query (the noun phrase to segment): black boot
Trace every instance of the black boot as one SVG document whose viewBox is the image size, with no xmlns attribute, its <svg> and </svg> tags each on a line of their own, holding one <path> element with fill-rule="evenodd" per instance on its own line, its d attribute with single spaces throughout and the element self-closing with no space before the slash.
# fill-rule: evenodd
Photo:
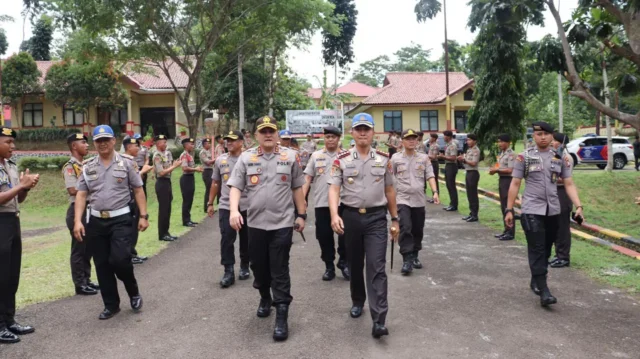
<svg viewBox="0 0 640 359">
<path fill-rule="evenodd" d="M 546 307 L 550 305 L 555 304 L 557 303 L 557 299 L 551 294 L 549 288 L 547 287 L 542 290 L 540 297 L 540 302 L 541 306 Z"/>
<path fill-rule="evenodd" d="M 337 265 L 338 269 L 340 269 L 345 280 L 350 280 L 350 272 L 349 268 L 347 264 L 343 259 L 339 260 Z"/>
<path fill-rule="evenodd" d="M 239 274 L 239 280 L 245 280 L 250 278 L 250 273 L 248 264 L 241 264 Z"/>
<path fill-rule="evenodd" d="M 276 307 L 276 321 L 273 336 L 274 341 L 285 341 L 288 337 L 288 316 L 289 304 L 278 304 Z"/>
<path fill-rule="evenodd" d="M 222 279 L 220 282 L 220 287 L 225 288 L 229 287 L 235 283 L 235 281 L 234 270 L 233 265 L 225 265 L 225 271 Z"/>
<path fill-rule="evenodd" d="M 413 260 L 411 255 L 407 254 L 408 255 L 403 255 L 403 265 L 401 270 L 401 274 L 404 275 L 408 275 L 412 272 L 413 268 L 412 261 Z"/>
<path fill-rule="evenodd" d="M 412 267 L 418 269 L 422 269 L 423 267 L 423 266 L 418 257 L 418 253 L 416 250 L 413 255 Z"/>
<path fill-rule="evenodd" d="M 257 310 L 256 315 L 261 318 L 264 318 L 269 316 L 271 312 L 272 300 L 270 294 L 267 296 L 263 296 L 260 301 L 259 306 Z"/>
<path fill-rule="evenodd" d="M 322 278 L 325 281 L 330 281 L 334 279 L 336 275 L 335 272 L 335 267 L 333 263 L 334 262 L 326 262 L 326 269 L 324 274 Z"/>
<path fill-rule="evenodd" d="M 530 286 L 531 289 L 534 294 L 539 296 L 541 293 L 540 289 L 539 289 L 535 280 L 533 276 L 531 279 Z"/>
</svg>

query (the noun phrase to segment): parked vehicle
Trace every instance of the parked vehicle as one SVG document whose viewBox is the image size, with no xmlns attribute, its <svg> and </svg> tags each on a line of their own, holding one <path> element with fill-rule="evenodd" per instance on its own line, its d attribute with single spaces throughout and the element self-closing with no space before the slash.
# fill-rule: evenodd
<svg viewBox="0 0 640 359">
<path fill-rule="evenodd" d="M 589 135 L 588 136 L 577 138 L 567 144 L 567 149 L 573 158 L 575 164 L 590 164 L 595 165 L 601 169 L 605 169 L 607 164 L 608 150 L 606 136 L 599 136 L 593 137 Z M 620 169 L 625 168 L 626 164 L 635 160 L 632 146 L 627 137 L 616 136 L 612 137 L 613 157 L 613 165 L 614 169 Z"/>
</svg>

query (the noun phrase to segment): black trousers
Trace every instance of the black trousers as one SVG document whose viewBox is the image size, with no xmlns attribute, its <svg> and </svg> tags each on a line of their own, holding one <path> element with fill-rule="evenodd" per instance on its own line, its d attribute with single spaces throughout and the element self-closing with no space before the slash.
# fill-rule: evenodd
<svg viewBox="0 0 640 359">
<path fill-rule="evenodd" d="M 637 171 L 638 167 L 639 169 L 640 153 L 638 154 L 634 154 L 635 160 L 635 168 Z"/>
<path fill-rule="evenodd" d="M 315 208 L 316 237 L 319 243 L 321 251 L 321 258 L 323 262 L 333 264 L 335 260 L 335 253 L 336 255 L 334 232 L 331 226 L 331 219 L 329 207 L 322 207 L 320 208 Z M 344 235 L 338 235 L 338 248 L 337 250 L 340 262 L 345 262 L 346 260 Z M 339 215 L 342 216 L 343 208 L 341 205 L 339 208 Z"/>
<path fill-rule="evenodd" d="M 212 180 L 213 169 L 204 169 L 202 176 L 205 186 L 204 207 L 204 211 L 206 214 L 207 210 L 207 205 L 209 201 L 210 191 Z"/>
<path fill-rule="evenodd" d="M 570 220 L 571 212 L 573 205 L 567 194 L 564 186 L 558 186 L 558 193 L 561 209 L 561 213 L 558 219 L 558 232 L 555 244 L 556 251 L 556 255 L 559 259 L 570 260 L 571 239 Z"/>
<path fill-rule="evenodd" d="M 132 256 L 137 257 L 138 253 L 136 249 L 137 242 L 139 237 L 138 224 L 140 216 L 140 212 L 134 199 L 130 204 L 131 212 L 133 216 L 132 226 L 133 228 L 132 251 Z"/>
<path fill-rule="evenodd" d="M 390 159 L 393 155 L 394 154 L 398 151 L 394 148 L 390 147 L 388 149 L 389 157 Z"/>
<path fill-rule="evenodd" d="M 0 330 L 3 330 L 14 323 L 14 319 L 16 308 L 16 295 L 19 284 L 21 264 L 22 245 L 21 236 L 21 231 L 19 218 L 13 213 L 0 213 L 0 244 Z"/>
<path fill-rule="evenodd" d="M 105 219 L 94 217 L 90 218 L 86 228 L 86 236 L 87 244 L 93 256 L 101 293 L 105 308 L 112 310 L 119 308 L 120 302 L 116 278 L 122 281 L 130 298 L 139 295 L 138 285 L 134 273 L 134 269 L 131 260 L 131 255 L 134 232 L 132 223 L 134 219 L 130 213 L 113 218 Z"/>
<path fill-rule="evenodd" d="M 503 219 L 506 212 L 507 205 L 508 199 L 508 194 L 512 179 L 512 176 L 499 176 L 499 195 L 500 199 L 501 211 L 503 215 Z M 515 236 L 515 226 L 508 228 L 505 223 L 504 228 L 504 234 L 510 234 L 511 236 Z"/>
<path fill-rule="evenodd" d="M 439 182 L 439 164 L 437 160 L 432 162 L 433 171 L 435 176 L 437 190 L 438 192 L 440 191 Z M 426 184 L 425 182 L 425 186 L 426 188 Z"/>
<path fill-rule="evenodd" d="M 147 180 L 148 174 L 146 173 L 141 176 L 143 183 L 143 189 L 145 196 L 145 198 L 149 198 L 147 196 Z M 143 168 L 139 168 L 140 170 Z"/>
<path fill-rule="evenodd" d="M 193 174 L 183 174 L 180 179 L 180 185 L 182 197 L 182 219 L 183 225 L 191 221 L 191 214 L 190 214 L 193 203 L 194 196 L 195 192 L 195 178 Z"/>
<path fill-rule="evenodd" d="M 158 201 L 159 206 L 158 219 L 158 233 L 160 238 L 169 233 L 171 212 L 171 203 L 173 198 L 172 193 L 172 189 L 171 182 L 170 178 L 157 178 L 155 189 Z"/>
<path fill-rule="evenodd" d="M 249 227 L 249 249 L 250 265 L 254 275 L 253 287 L 259 290 L 261 297 L 266 298 L 270 297 L 272 292 L 274 305 L 291 303 L 293 298 L 290 293 L 291 283 L 289 271 L 289 266 L 290 250 L 292 245 L 293 227 L 289 227 L 268 231 L 256 228 Z"/>
<path fill-rule="evenodd" d="M 466 172 L 465 181 L 466 190 L 470 209 L 470 215 L 477 217 L 479 210 L 478 184 L 480 176 L 479 172 L 475 170 L 471 170 Z"/>
<path fill-rule="evenodd" d="M 71 245 L 70 260 L 71 274 L 74 285 L 78 287 L 89 285 L 91 273 L 91 255 L 86 245 L 86 241 L 81 242 L 77 241 L 73 235 L 75 212 L 74 203 L 71 203 L 67 210 L 66 219 L 66 223 L 71 235 Z M 82 214 L 82 224 L 86 226 L 86 214 Z"/>
<path fill-rule="evenodd" d="M 384 325 L 388 311 L 387 292 L 386 258 L 388 235 L 386 215 L 386 210 L 381 210 L 373 213 L 361 214 L 356 210 L 345 207 L 342 217 L 344 224 L 346 251 L 351 274 L 350 285 L 351 297 L 353 305 L 363 306 L 368 294 L 371 316 L 373 321 Z M 363 271 L 366 262 L 366 287 Z"/>
<path fill-rule="evenodd" d="M 422 249 L 422 241 L 424 233 L 425 213 L 426 215 L 425 207 L 411 207 L 401 204 L 396 207 L 398 207 L 398 213 L 400 229 L 399 238 L 399 249 L 404 258 L 415 254 L 417 256 L 418 252 Z"/>
<path fill-rule="evenodd" d="M 230 211 L 226 209 L 219 209 L 219 225 L 221 233 L 221 263 L 223 266 L 236 264 L 234 244 L 238 233 L 231 227 L 229 219 L 230 217 Z M 239 249 L 241 266 L 249 266 L 249 256 L 248 245 L 249 230 L 247 224 L 247 211 L 242 211 L 241 213 L 244 224 L 239 232 L 240 240 Z"/>
<path fill-rule="evenodd" d="M 552 245 L 555 241 L 558 230 L 558 215 L 552 216 L 547 216 L 528 214 L 521 214 L 521 223 L 526 236 L 528 251 L 528 257 L 531 274 L 540 289 L 547 288 L 546 278 L 548 267 L 548 259 L 550 255 Z"/>
<path fill-rule="evenodd" d="M 458 172 L 458 168 L 456 163 L 447 163 L 445 166 L 445 177 L 446 185 L 450 198 L 450 206 L 457 208 L 458 206 L 458 194 L 455 182 L 457 173 Z"/>
</svg>

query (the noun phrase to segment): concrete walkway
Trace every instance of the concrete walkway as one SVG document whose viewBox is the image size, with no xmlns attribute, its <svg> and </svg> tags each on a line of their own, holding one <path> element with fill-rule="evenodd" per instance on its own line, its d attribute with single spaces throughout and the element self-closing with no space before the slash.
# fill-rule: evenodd
<svg viewBox="0 0 640 359">
<path fill-rule="evenodd" d="M 393 273 L 389 273 L 389 314 L 387 322 L 391 335 L 378 341 L 370 337 L 371 324 L 368 308 L 360 319 L 349 318 L 350 301 L 348 282 L 338 278 L 331 282 L 322 282 L 323 265 L 312 225 L 306 230 L 307 244 L 295 233 L 291 257 L 293 303 L 290 314 L 290 339 L 283 343 L 274 343 L 271 337 L 274 318 L 261 319 L 254 316 L 259 296 L 250 281 L 238 281 L 230 289 L 221 289 L 218 284 L 222 271 L 219 261 L 218 218 L 209 219 L 162 253 L 135 269 L 146 305 L 138 315 L 131 313 L 123 287 L 123 312 L 109 321 L 98 321 L 102 305 L 100 297 L 76 297 L 31 306 L 19 311 L 18 321 L 36 326 L 37 333 L 23 337 L 21 344 L 0 346 L 0 358 L 408 358 L 638 358 L 640 354 L 640 307 L 637 299 L 593 281 L 574 269 L 552 270 L 549 284 L 560 302 L 551 309 L 543 309 L 528 288 L 529 277 L 525 248 L 514 243 L 502 243 L 494 239 L 490 230 L 480 225 L 461 222 L 460 215 L 443 212 L 441 207 L 430 205 L 427 212 L 425 247 L 420 256 L 426 267 L 409 277 L 400 276 L 401 258 L 396 252 Z"/>
</svg>

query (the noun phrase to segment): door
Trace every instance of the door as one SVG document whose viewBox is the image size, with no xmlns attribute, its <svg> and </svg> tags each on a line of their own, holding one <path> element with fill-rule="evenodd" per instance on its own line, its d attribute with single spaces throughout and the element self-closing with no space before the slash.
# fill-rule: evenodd
<svg viewBox="0 0 640 359">
<path fill-rule="evenodd" d="M 455 124 L 455 128 L 457 132 L 465 132 L 467 127 L 467 111 L 454 111 Z"/>
<path fill-rule="evenodd" d="M 606 161 L 606 146 L 607 142 L 606 138 L 589 138 L 584 141 L 584 146 L 579 149 L 578 154 L 582 161 L 587 162 L 595 162 Z"/>
<path fill-rule="evenodd" d="M 141 133 L 146 134 L 150 126 L 152 127 L 154 136 L 161 134 L 163 134 L 171 138 L 175 138 L 176 134 L 175 129 L 175 112 L 174 108 L 146 108 L 140 110 L 141 126 Z"/>
</svg>

